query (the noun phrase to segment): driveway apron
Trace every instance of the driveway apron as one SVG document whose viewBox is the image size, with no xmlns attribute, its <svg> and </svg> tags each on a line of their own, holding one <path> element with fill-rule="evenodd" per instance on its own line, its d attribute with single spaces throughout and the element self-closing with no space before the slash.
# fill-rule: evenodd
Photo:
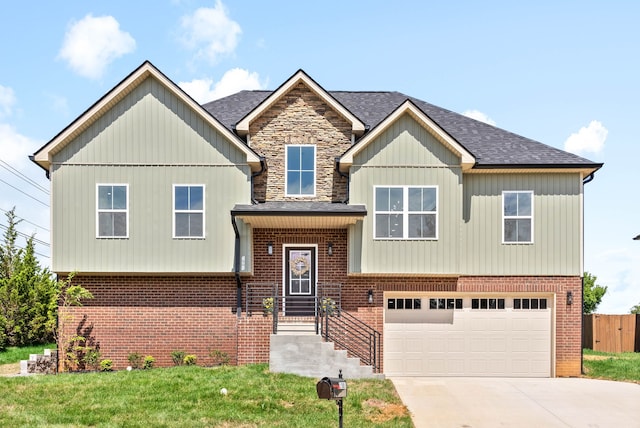
<svg viewBox="0 0 640 428">
<path fill-rule="evenodd" d="M 512 378 L 429 378 L 394 377 L 391 379 L 404 403 L 411 412 L 415 427 L 478 428 L 512 427 L 525 428 L 585 427 L 594 428 L 640 428 L 640 384 L 576 378 L 516 379 Z"/>
</svg>

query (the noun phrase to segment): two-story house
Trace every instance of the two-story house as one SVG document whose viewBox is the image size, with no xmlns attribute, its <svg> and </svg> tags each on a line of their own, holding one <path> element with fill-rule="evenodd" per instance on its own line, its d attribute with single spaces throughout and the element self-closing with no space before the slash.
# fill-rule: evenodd
<svg viewBox="0 0 640 428">
<path fill-rule="evenodd" d="M 71 310 L 76 322 L 88 326 L 104 357 L 113 358 L 116 368 L 126 367 L 128 353 L 152 354 L 160 365 L 171 365 L 171 351 L 182 350 L 198 355 L 204 364 L 212 350 L 226 352 L 236 364 L 268 361 L 275 318 L 279 322 L 312 320 L 324 306 L 337 319 L 354 319 L 378 333 L 376 365 L 390 375 L 469 376 L 575 376 L 580 374 L 583 252 L 583 187 L 602 165 L 396 92 L 327 91 L 304 72 L 299 70 L 274 91 L 244 91 L 200 106 L 148 61 L 144 63 L 34 154 L 33 159 L 51 179 L 52 269 L 60 276 L 77 271 L 76 281 L 92 291 L 94 298 Z"/>
</svg>

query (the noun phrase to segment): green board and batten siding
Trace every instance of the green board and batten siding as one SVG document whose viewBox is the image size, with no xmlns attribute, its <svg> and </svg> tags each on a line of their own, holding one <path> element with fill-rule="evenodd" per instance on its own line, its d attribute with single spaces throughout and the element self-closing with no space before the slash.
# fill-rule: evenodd
<svg viewBox="0 0 640 428">
<path fill-rule="evenodd" d="M 349 264 L 350 272 L 367 273 L 402 273 L 417 274 L 421 273 L 446 274 L 459 271 L 459 223 L 447 220 L 451 218 L 460 217 L 462 196 L 460 159 L 440 143 L 426 130 L 407 114 L 402 117 L 354 157 L 354 164 L 351 171 L 350 204 L 363 204 L 368 207 L 368 215 L 361 224 L 350 227 L 349 232 L 350 257 Z M 438 240 L 374 240 L 374 186 L 411 186 L 438 186 Z"/>
<path fill-rule="evenodd" d="M 459 158 L 410 117 L 406 115 L 355 156 L 351 172 L 350 203 L 367 205 L 369 213 L 363 221 L 349 228 L 349 271 L 353 273 L 374 274 L 397 273 L 451 275 L 581 275 L 581 224 L 582 188 L 581 177 L 579 173 L 507 174 L 490 173 L 474 174 L 462 173 Z M 407 185 L 438 186 L 438 240 L 373 240 L 374 220 L 373 198 L 374 185 Z M 506 190 L 532 190 L 534 194 L 534 244 L 502 244 L 502 192 Z"/>
<path fill-rule="evenodd" d="M 513 275 L 581 275 L 581 227 L 582 186 L 580 174 L 465 174 L 464 179 L 464 191 L 462 223 L 461 262 L 461 270 L 462 274 Z M 534 192 L 534 244 L 502 244 L 502 192 L 510 190 L 530 190 Z"/>
<path fill-rule="evenodd" d="M 184 272 L 201 273 L 233 271 L 234 233 L 231 223 L 230 211 L 235 203 L 250 203 L 250 170 L 244 154 L 213 129 L 198 115 L 154 79 L 147 79 L 53 157 L 52 186 L 57 199 L 52 214 L 53 234 L 54 271 L 105 272 Z M 96 239 L 96 187 L 98 183 L 126 183 L 129 187 L 129 237 L 125 239 Z M 173 184 L 197 184 L 205 186 L 205 239 L 172 239 Z M 249 262 L 250 229 L 239 222 L 240 231 L 243 238 L 242 253 Z M 246 263 L 245 270 L 250 270 L 250 263 Z"/>
</svg>

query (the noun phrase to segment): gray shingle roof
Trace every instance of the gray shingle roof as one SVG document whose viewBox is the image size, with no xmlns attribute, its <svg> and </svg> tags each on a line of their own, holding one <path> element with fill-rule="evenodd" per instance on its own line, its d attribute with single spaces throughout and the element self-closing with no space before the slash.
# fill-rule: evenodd
<svg viewBox="0 0 640 428">
<path fill-rule="evenodd" d="M 368 92 L 328 91 L 333 97 L 372 130 L 406 100 L 410 100 L 428 116 L 476 158 L 476 167 L 480 168 L 525 166 L 532 167 L 580 167 L 599 168 L 602 164 L 595 163 L 584 158 L 487 124 L 398 92 Z M 204 104 L 203 107 L 228 128 L 233 130 L 235 125 L 270 95 L 273 91 L 242 91 L 233 95 Z"/>
<path fill-rule="evenodd" d="M 311 201 L 270 201 L 259 204 L 247 205 L 240 204 L 235 206 L 232 211 L 233 215 L 298 215 L 302 216 L 307 215 L 320 216 L 324 215 L 329 216 L 354 215 L 366 215 L 367 211 L 365 205 L 350 205 L 339 203 Z"/>
</svg>

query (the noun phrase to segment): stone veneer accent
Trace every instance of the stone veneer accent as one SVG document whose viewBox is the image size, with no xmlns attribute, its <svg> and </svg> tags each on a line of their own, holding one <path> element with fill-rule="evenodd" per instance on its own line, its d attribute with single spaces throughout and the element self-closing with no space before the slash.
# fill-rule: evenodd
<svg viewBox="0 0 640 428">
<path fill-rule="evenodd" d="M 352 125 L 324 102 L 322 98 L 307 88 L 303 83 L 299 83 L 274 104 L 250 125 L 250 147 L 265 158 L 268 166 L 268 170 L 254 179 L 254 197 L 259 201 L 308 200 L 337 202 L 347 198 L 346 184 L 348 182 L 335 171 L 335 160 L 351 146 Z M 285 145 L 316 145 L 316 196 L 312 198 L 285 196 Z"/>
</svg>

